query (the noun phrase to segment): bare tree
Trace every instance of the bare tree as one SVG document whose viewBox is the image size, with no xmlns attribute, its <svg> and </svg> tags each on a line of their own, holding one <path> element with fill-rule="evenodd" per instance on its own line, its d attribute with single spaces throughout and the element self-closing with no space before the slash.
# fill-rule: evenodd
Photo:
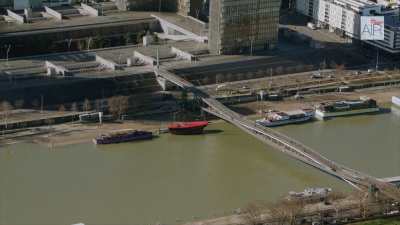
<svg viewBox="0 0 400 225">
<path fill-rule="evenodd" d="M 356 191 L 352 193 L 351 196 L 353 198 L 356 200 L 358 205 L 360 217 L 365 218 L 367 214 L 368 208 L 368 193 L 360 191 Z"/>
<path fill-rule="evenodd" d="M 329 64 L 329 66 L 331 69 L 335 69 L 336 68 L 338 64 L 333 60 L 331 60 Z"/>
<path fill-rule="evenodd" d="M 83 108 L 84 111 L 90 111 L 91 109 L 91 105 L 90 100 L 86 98 L 84 101 Z"/>
<path fill-rule="evenodd" d="M 278 66 L 275 71 L 276 71 L 277 74 L 282 74 L 284 69 L 283 68 L 282 66 Z"/>
<path fill-rule="evenodd" d="M 108 99 L 108 103 L 109 111 L 114 117 L 121 118 L 121 114 L 122 115 L 127 112 L 127 111 L 129 107 L 129 97 L 127 96 L 115 96 Z"/>
<path fill-rule="evenodd" d="M 35 100 L 32 100 L 31 104 L 33 107 L 34 108 L 38 109 L 37 108 L 41 105 L 40 104 L 38 99 L 33 99 Z"/>
<path fill-rule="evenodd" d="M 11 113 L 12 109 L 13 111 L 13 106 L 8 102 L 7 101 L 3 101 L 0 106 L 0 108 L 3 113 L 3 118 L 5 125 L 6 130 L 7 128 L 8 122 L 8 118 Z"/>
<path fill-rule="evenodd" d="M 236 80 L 240 80 L 239 81 L 244 79 L 244 74 L 242 73 L 237 73 L 236 76 Z"/>
<path fill-rule="evenodd" d="M 227 73 L 225 76 L 226 81 L 228 82 L 232 81 L 233 77 L 234 76 L 230 73 Z"/>
<path fill-rule="evenodd" d="M 276 224 L 279 225 L 284 225 L 289 222 L 289 215 L 288 215 L 285 207 L 287 207 L 281 202 L 276 202 L 278 203 L 273 204 L 269 207 L 269 211 L 273 221 L 276 221 Z"/>
<path fill-rule="evenodd" d="M 269 209 L 271 215 L 273 220 L 277 222 L 278 225 L 284 225 L 289 224 L 291 225 L 296 224 L 296 219 L 303 213 L 304 207 L 304 202 L 300 200 L 286 200 L 286 199 L 278 202 L 270 206 Z"/>
<path fill-rule="evenodd" d="M 246 73 L 246 77 L 247 79 L 251 79 L 254 78 L 254 73 L 249 71 L 249 72 Z"/>
<path fill-rule="evenodd" d="M 327 195 L 327 201 L 329 202 L 333 202 L 340 199 L 344 199 L 346 196 L 347 195 L 342 192 L 334 191 L 333 191 L 331 192 Z"/>
<path fill-rule="evenodd" d="M 77 112 L 78 111 L 79 111 L 77 103 L 76 104 L 75 102 L 71 104 L 71 109 L 70 107 L 71 111 Z"/>
<path fill-rule="evenodd" d="M 101 112 L 103 110 L 102 107 L 102 103 L 103 99 L 96 99 L 95 103 L 96 105 L 96 110 L 97 112 Z"/>
<path fill-rule="evenodd" d="M 58 109 L 59 112 L 64 112 L 66 110 L 64 105 L 60 105 Z"/>
<path fill-rule="evenodd" d="M 20 100 L 16 100 L 14 103 L 15 108 L 19 109 L 23 108 L 24 104 L 24 100 L 22 99 L 18 99 Z"/>
<path fill-rule="evenodd" d="M 267 205 L 263 202 L 258 201 L 249 204 L 245 207 L 242 210 L 244 218 L 245 219 L 247 224 L 252 225 L 257 225 L 262 224 L 262 219 L 261 217 L 262 213 L 266 211 L 267 207 Z"/>
<path fill-rule="evenodd" d="M 295 66 L 294 71 L 299 72 L 303 71 L 304 70 L 304 66 L 305 65 L 299 64 Z"/>
<path fill-rule="evenodd" d="M 52 124 L 53 125 L 55 123 L 55 119 L 53 118 L 47 118 L 45 121 L 46 125 L 47 124 L 50 128 Z"/>
<path fill-rule="evenodd" d="M 206 85 L 210 83 L 210 79 L 209 76 L 205 76 L 202 81 L 203 81 L 203 84 Z"/>
<path fill-rule="evenodd" d="M 222 74 L 218 73 L 217 75 L 216 73 L 216 77 L 215 80 L 216 78 L 216 83 L 220 83 L 224 82 L 225 77 L 224 74 Z"/>
</svg>

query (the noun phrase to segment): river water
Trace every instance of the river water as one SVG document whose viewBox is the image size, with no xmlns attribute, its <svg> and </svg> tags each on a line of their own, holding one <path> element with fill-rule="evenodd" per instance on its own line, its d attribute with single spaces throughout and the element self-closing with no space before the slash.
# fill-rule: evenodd
<svg viewBox="0 0 400 225">
<path fill-rule="evenodd" d="M 0 225 L 29 225 L 33 224 L 48 225 L 68 224 L 83 222 L 89 225 L 100 224 L 154 224 L 158 222 L 172 224 L 224 214 L 255 200 L 263 200 L 272 201 L 292 190 L 300 191 L 309 186 L 328 187 L 343 191 L 350 190 L 345 184 L 318 171 L 293 160 L 226 123 L 222 122 L 209 125 L 207 134 L 195 136 L 174 136 L 166 133 L 151 141 L 97 147 L 90 143 L 69 146 L 52 149 L 33 144 L 18 144 L 0 149 Z M 304 142 L 334 160 L 379 177 L 396 176 L 400 175 L 400 116 L 393 113 L 357 116 L 283 127 L 277 129 Z"/>
</svg>

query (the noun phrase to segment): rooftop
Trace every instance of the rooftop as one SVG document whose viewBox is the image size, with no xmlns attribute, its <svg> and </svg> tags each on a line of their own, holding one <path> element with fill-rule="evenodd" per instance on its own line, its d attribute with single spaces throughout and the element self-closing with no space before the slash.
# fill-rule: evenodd
<svg viewBox="0 0 400 225">
<path fill-rule="evenodd" d="M 125 23 L 129 23 L 146 20 L 155 20 L 151 16 L 151 12 L 136 12 L 130 11 L 128 12 L 110 12 L 103 16 L 95 17 L 87 16 L 83 16 L 71 17 L 60 21 L 52 18 L 50 18 L 43 20 L 38 20 L 31 23 L 23 24 L 11 23 L 4 21 L 0 21 L 0 36 L 15 35 L 22 34 L 28 32 L 41 32 L 53 30 L 58 30 L 65 31 L 65 29 L 77 29 L 81 27 L 98 26 L 111 25 Z"/>
</svg>

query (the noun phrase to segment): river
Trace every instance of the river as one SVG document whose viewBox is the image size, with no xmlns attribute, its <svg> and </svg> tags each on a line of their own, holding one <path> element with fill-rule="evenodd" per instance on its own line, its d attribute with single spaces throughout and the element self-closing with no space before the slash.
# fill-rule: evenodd
<svg viewBox="0 0 400 225">
<path fill-rule="evenodd" d="M 42 146 L 28 143 L 18 144 L 0 149 L 0 225 L 53 225 L 83 222 L 88 225 L 101 224 L 154 224 L 158 222 L 172 224 L 226 214 L 255 200 L 263 200 L 272 201 L 286 194 L 290 190 L 300 191 L 309 186 L 330 187 L 336 190 L 348 191 L 349 187 L 337 180 L 289 158 L 227 123 L 221 122 L 207 126 L 207 134 L 195 136 L 177 136 L 165 134 L 151 141 L 107 146 L 95 146 L 91 143 L 74 145 L 52 149 Z M 277 129 L 303 142 L 331 158 L 351 167 L 379 177 L 396 176 L 400 175 L 400 116 L 393 113 L 341 118 L 283 127 Z"/>
</svg>

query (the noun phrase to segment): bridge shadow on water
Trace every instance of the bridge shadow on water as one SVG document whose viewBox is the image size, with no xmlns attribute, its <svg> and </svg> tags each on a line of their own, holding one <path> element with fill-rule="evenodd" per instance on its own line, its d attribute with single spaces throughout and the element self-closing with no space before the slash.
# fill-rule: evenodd
<svg viewBox="0 0 400 225">
<path fill-rule="evenodd" d="M 205 129 L 203 133 L 204 135 L 215 134 L 221 133 L 224 131 L 220 129 Z"/>
</svg>

